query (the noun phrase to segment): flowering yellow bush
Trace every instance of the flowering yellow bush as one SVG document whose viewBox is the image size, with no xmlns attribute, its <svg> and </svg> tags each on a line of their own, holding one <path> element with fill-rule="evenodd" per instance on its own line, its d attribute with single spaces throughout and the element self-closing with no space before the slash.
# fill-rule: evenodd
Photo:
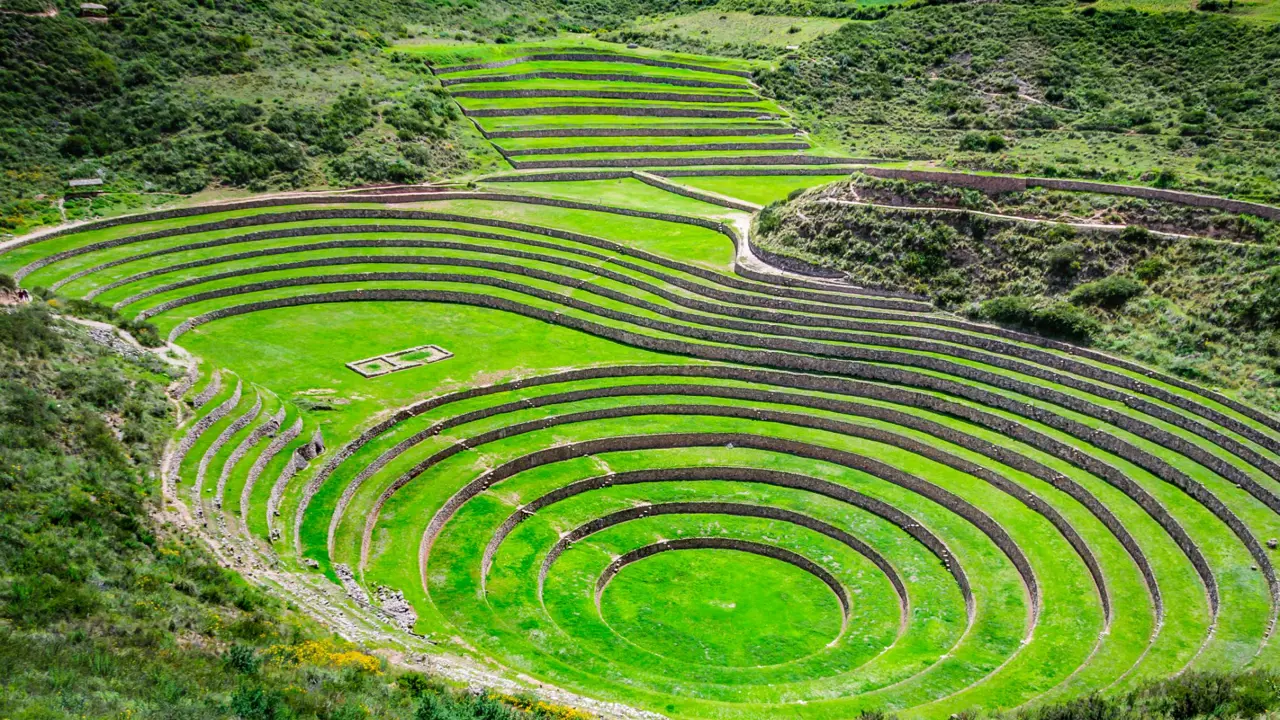
<svg viewBox="0 0 1280 720">
<path fill-rule="evenodd" d="M 539 717 L 550 718 L 557 720 L 594 720 L 596 716 L 588 712 L 571 707 L 551 704 L 543 701 L 523 697 L 501 694 L 496 694 L 495 697 L 504 703 L 517 709 L 535 714 Z"/>
<path fill-rule="evenodd" d="M 263 654 L 266 659 L 281 664 L 308 664 L 333 668 L 354 668 L 375 674 L 381 672 L 381 663 L 379 659 L 371 655 L 352 649 L 342 648 L 329 639 L 318 641 L 307 641 L 293 645 L 274 645 L 266 649 Z"/>
</svg>

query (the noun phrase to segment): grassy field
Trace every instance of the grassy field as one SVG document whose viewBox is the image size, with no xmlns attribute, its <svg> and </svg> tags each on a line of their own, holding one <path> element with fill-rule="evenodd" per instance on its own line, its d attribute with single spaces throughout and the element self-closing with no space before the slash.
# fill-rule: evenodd
<svg viewBox="0 0 1280 720">
<path fill-rule="evenodd" d="M 1227 388 L 1208 388 L 1122 358 L 949 315 L 915 296 L 771 271 L 742 247 L 751 214 L 718 202 L 772 203 L 844 175 L 777 175 L 754 174 L 527 182 L 482 179 L 466 198 L 441 192 L 395 203 L 368 197 L 206 213 L 85 228 L 0 251 L 0 270 L 69 312 L 91 312 L 180 345 L 199 361 L 199 378 L 179 399 L 190 412 L 175 436 L 187 453 L 165 478 L 171 504 L 203 509 L 198 531 L 262 554 L 282 577 L 347 588 L 342 610 L 378 631 L 364 641 L 391 651 L 464 658 L 502 674 L 679 718 L 842 718 L 881 710 L 930 720 L 1124 691 L 1185 670 L 1273 667 L 1280 653 L 1268 632 L 1278 606 L 1269 538 L 1280 537 L 1280 423 Z M 459 64 L 583 46 L 563 44 L 396 48 Z M 347 365 L 430 344 L 447 358 L 368 377 Z M 512 147 L 610 147 L 618 137 L 512 139 Z M 678 137 L 660 137 L 634 156 L 663 160 Z M 745 157 L 763 152 L 707 150 L 698 157 Z M 531 129 L 540 118 L 513 118 L 502 127 Z"/>
<path fill-rule="evenodd" d="M 647 33 L 664 33 L 718 44 L 731 43 L 748 43 L 772 46 L 797 46 L 837 30 L 847 21 L 829 18 L 764 15 L 711 9 L 662 19 L 642 19 L 636 23 L 636 30 Z"/>
</svg>

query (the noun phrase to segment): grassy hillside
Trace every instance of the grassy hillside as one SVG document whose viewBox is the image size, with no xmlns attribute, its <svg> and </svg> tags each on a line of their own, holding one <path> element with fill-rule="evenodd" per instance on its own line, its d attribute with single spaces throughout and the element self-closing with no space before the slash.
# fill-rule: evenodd
<svg viewBox="0 0 1280 720">
<path fill-rule="evenodd" d="M 615 26 L 632 14 L 629 2 L 417 2 L 378 0 L 322 4 L 285 0 L 237 3 L 166 0 L 112 0 L 105 24 L 76 18 L 78 3 L 61 0 L 3 0 L 0 11 L 0 167 L 0 232 L 14 232 L 61 219 L 51 199 L 65 191 L 67 178 L 101 176 L 116 194 L 111 201 L 76 202 L 67 207 L 70 219 L 175 200 L 161 193 L 193 194 L 217 186 L 252 190 L 420 181 L 459 175 L 497 162 L 497 156 L 475 138 L 423 64 L 381 50 L 394 42 L 447 36 L 491 42 Z"/>
<path fill-rule="evenodd" d="M 708 33 L 629 31 L 616 34 L 619 39 L 691 50 L 777 59 L 777 69 L 758 78 L 762 87 L 828 141 L 855 155 L 940 161 L 959 167 L 1018 173 L 1131 180 L 1274 200 L 1280 196 L 1280 36 L 1277 26 L 1244 14 L 1256 6 L 1237 3 L 1230 12 L 1142 12 L 1101 4 L 1039 0 L 1031 2 L 917 4 L 906 9 L 882 10 L 883 19 L 851 22 L 790 52 L 753 43 L 712 23 Z M 860 16 L 852 8 L 818 3 L 746 3 L 747 8 L 780 12 Z"/>
<path fill-rule="evenodd" d="M 1280 314 L 1275 310 L 1280 284 L 1275 246 L 1280 239 L 1280 225 L 1259 218 L 1132 198 L 1039 190 L 991 195 L 928 183 L 882 180 L 859 174 L 847 181 L 820 188 L 765 210 L 756 224 L 763 247 L 846 271 L 856 283 L 911 290 L 929 296 L 940 305 L 975 317 L 1127 353 L 1191 379 L 1243 389 L 1274 406 L 1280 381 Z"/>
</svg>

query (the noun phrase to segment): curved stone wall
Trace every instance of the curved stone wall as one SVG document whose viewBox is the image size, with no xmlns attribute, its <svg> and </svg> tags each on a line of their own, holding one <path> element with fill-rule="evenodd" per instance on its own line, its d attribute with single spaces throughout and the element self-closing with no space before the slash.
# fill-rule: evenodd
<svg viewBox="0 0 1280 720">
<path fill-rule="evenodd" d="M 511 164 L 517 169 L 540 169 L 586 167 L 656 167 L 767 165 L 826 166 L 850 166 L 875 161 L 866 159 L 804 155 L 741 155 L 743 156 L 673 157 L 597 158 L 574 160 L 553 160 L 523 161 L 511 159 Z"/>
<path fill-rule="evenodd" d="M 740 110 L 651 106 L 564 106 L 464 109 L 466 115 L 479 118 L 538 116 L 551 115 L 583 115 L 704 118 L 758 118 L 777 119 L 774 115 L 765 111 L 745 109 Z"/>
<path fill-rule="evenodd" d="M 517 149 L 503 149 L 503 155 L 520 157 L 525 156 L 608 153 L 643 153 L 739 151 L 794 150 L 805 150 L 811 147 L 808 142 L 794 141 L 779 141 L 775 142 L 724 142 L 690 143 L 665 145 L 643 144 L 621 145 L 598 145 L 563 147 L 552 147 Z"/>
<path fill-rule="evenodd" d="M 344 496 L 333 513 L 330 525 L 331 536 L 350 498 L 365 480 L 411 447 L 460 425 L 521 410 L 597 398 L 654 395 L 730 398 L 761 404 L 791 405 L 880 420 L 913 429 L 980 454 L 1038 478 L 1080 502 L 1119 540 L 1144 576 L 1158 617 L 1162 615 L 1161 596 L 1149 563 L 1136 542 L 1110 510 L 1074 481 L 1024 456 L 909 413 L 876 406 L 809 395 L 789 394 L 735 387 L 656 383 L 642 385 L 612 386 L 538 396 L 459 415 L 433 424 L 383 452 L 344 487 Z M 892 433 L 853 430 L 866 437 L 920 454 L 981 478 L 1036 510 L 1041 501 L 1002 477 L 972 463 L 963 463 L 953 456 Z M 784 379 L 771 372 L 737 368 L 726 374 L 725 368 L 690 366 L 675 374 L 670 367 L 620 366 L 576 373 L 573 379 L 600 377 L 657 376 L 665 373 L 772 384 Z M 417 404 L 371 429 L 342 451 L 345 459 L 374 437 L 407 418 L 476 394 L 468 392 L 444 396 Z M 1047 516 L 1080 553 L 1100 589 L 1105 587 L 1100 569 L 1078 535 L 1059 515 Z M 911 407 L 922 407 L 920 398 L 910 392 L 870 384 L 861 395 Z M 991 424 L 980 412 L 970 409 L 960 414 L 979 425 Z M 563 373 L 533 379 L 535 385 L 569 381 Z M 490 393 L 513 390 L 513 382 L 489 387 Z M 939 407 L 936 400 L 927 409 L 945 413 L 955 408 Z M 1110 602 L 1103 590 L 1104 609 L 1109 612 Z M 846 391 L 850 388 L 833 388 L 828 385 L 823 391 Z M 333 468 L 327 468 L 324 477 L 317 477 L 317 487 Z M 653 470 L 653 477 L 667 477 L 659 470 Z M 774 421 L 791 422 L 790 416 Z"/>
<path fill-rule="evenodd" d="M 683 128 L 664 126 L 656 127 L 609 127 L 536 129 L 488 131 L 484 133 L 486 138 L 493 139 L 570 137 L 625 137 L 629 136 L 660 137 L 756 136 L 761 135 L 794 135 L 799 131 L 795 128 L 788 126 L 691 127 Z"/>
<path fill-rule="evenodd" d="M 750 79 L 752 75 L 750 72 L 656 59 L 636 56 L 601 53 L 537 53 L 497 61 L 438 67 L 433 66 L 431 70 L 436 75 L 445 75 L 481 69 L 497 69 L 527 62 L 542 61 L 564 61 L 609 62 L 641 65 L 728 75 Z"/>
<path fill-rule="evenodd" d="M 265 301 L 224 308 L 185 321 L 173 330 L 173 339 L 191 328 L 219 318 L 265 309 L 317 303 L 374 300 L 408 300 L 434 302 L 453 302 L 505 310 L 578 329 L 595 335 L 654 350 L 729 362 L 824 374 L 841 375 L 944 392 L 1042 422 L 1142 466 L 1152 468 L 1156 475 L 1178 486 L 1186 487 L 1187 477 L 1122 440 L 1097 433 L 1087 426 L 1036 408 L 1030 408 L 1011 398 L 963 383 L 884 366 L 733 348 L 694 345 L 686 342 L 646 336 L 488 296 L 449 291 L 413 290 L 363 290 L 313 294 Z M 1217 588 L 1206 560 L 1179 524 L 1132 480 L 1080 450 L 1054 441 L 1045 444 L 1066 460 L 1113 483 L 1157 519 L 1193 563 L 1206 586 L 1212 608 L 1217 609 Z M 1274 587 L 1274 570 L 1255 539 L 1243 540 Z M 1025 426 L 1015 422 L 995 422 L 1000 431 L 1025 442 L 1028 438 Z M 1238 518 L 1228 512 L 1223 522 L 1237 532 L 1241 526 Z M 1118 424 L 1123 427 L 1130 419 L 1121 417 Z"/>
<path fill-rule="evenodd" d="M 290 428 L 276 435 L 252 465 L 241 493 L 240 502 L 241 521 L 247 526 L 252 491 L 262 473 L 270 462 L 291 442 L 301 433 L 303 422 L 301 418 L 297 418 Z"/>
<path fill-rule="evenodd" d="M 562 536 L 545 558 L 539 574 L 539 597 L 550 566 L 568 545 L 604 528 L 651 514 L 718 514 L 779 519 L 813 530 L 838 541 L 872 561 L 887 577 L 899 598 L 900 614 L 900 627 L 906 624 L 910 605 L 908 593 L 898 570 L 879 552 L 852 534 L 806 515 L 773 507 L 723 502 L 683 502 L 643 506 L 611 514 Z M 481 585 L 483 592 L 496 550 L 514 528 L 537 511 L 563 499 L 596 489 L 618 485 L 689 480 L 680 468 L 601 476 L 572 483 L 530 502 L 508 517 L 490 539 L 482 560 Z M 780 482 L 768 482 L 785 474 L 774 471 L 757 471 L 760 479 L 752 481 L 784 488 Z M 793 476 L 785 479 L 793 483 L 801 476 Z M 662 479 L 654 478 L 654 473 L 662 473 Z M 831 482 L 832 490 L 840 487 Z M 963 596 L 967 588 L 961 590 Z"/>
<path fill-rule="evenodd" d="M 525 89 L 483 90 L 461 90 L 451 91 L 451 95 L 458 98 L 483 99 L 548 98 L 572 98 L 626 100 L 640 100 L 656 102 L 722 103 L 738 103 L 757 102 L 761 98 L 753 93 L 743 94 L 686 93 L 634 90 L 612 91 L 613 90 L 535 89 Z"/>
<path fill-rule="evenodd" d="M 611 563 L 597 581 L 595 588 L 595 604 L 599 607 L 604 590 L 622 568 L 637 561 L 663 552 L 699 549 L 727 549 L 769 557 L 792 565 L 816 577 L 830 588 L 835 595 L 842 608 L 842 635 L 847 626 L 850 603 L 847 592 L 837 579 L 821 566 L 799 554 L 771 545 L 732 538 L 703 537 L 699 538 L 685 538 L 664 541 L 628 552 Z"/>
<path fill-rule="evenodd" d="M 743 83 L 721 82 L 682 77 L 605 73 L 585 73 L 573 72 L 542 71 L 515 74 L 462 77 L 444 77 L 439 80 L 443 87 L 462 85 L 515 82 L 538 79 L 563 80 L 575 80 L 597 82 L 623 82 L 667 85 L 685 87 L 720 89 L 751 89 L 752 86 Z"/>
<path fill-rule="evenodd" d="M 209 383 L 196 397 L 192 399 L 192 407 L 198 410 L 202 408 L 216 396 L 221 388 L 221 371 L 215 369 L 210 379 Z"/>
<path fill-rule="evenodd" d="M 241 398 L 243 384 L 241 380 L 237 379 L 237 383 L 231 396 L 200 419 L 188 430 L 169 457 L 165 473 L 175 484 L 178 480 L 180 468 L 186 456 L 203 435 L 209 428 L 231 412 L 238 404 Z M 221 377 L 216 373 L 215 378 Z"/>
<path fill-rule="evenodd" d="M 1035 574 L 1021 549 L 1000 525 L 984 512 L 958 496 L 925 480 L 861 455 L 790 440 L 740 433 L 672 433 L 647 435 L 621 436 L 567 443 L 530 453 L 495 467 L 461 488 L 435 513 L 423 534 L 419 555 L 419 567 L 425 579 L 432 545 L 446 524 L 460 508 L 480 493 L 516 474 L 545 465 L 607 452 L 700 447 L 732 447 L 760 450 L 825 462 L 864 472 L 928 499 L 963 519 L 987 536 L 1010 561 L 1019 574 L 1030 599 L 1031 620 L 1027 633 L 1033 632 L 1040 608 L 1040 590 Z M 481 438 L 501 436 L 510 429 L 504 429 L 472 438 L 472 445 L 482 444 Z M 608 409 L 581 413 L 585 420 L 608 416 Z M 955 562 L 944 547 L 938 552 L 947 552 L 943 563 L 949 567 Z M 656 406 L 654 414 L 659 414 L 666 406 Z M 407 475 L 417 475 L 412 469 Z"/>
<path fill-rule="evenodd" d="M 1009 389 L 1111 422 L 1110 411 L 1102 411 L 1084 399 L 939 358 L 926 358 L 912 354 L 847 347 L 833 347 L 776 338 L 745 336 L 660 321 L 613 311 L 499 279 L 436 273 L 396 272 L 328 275 L 261 282 L 238 288 L 226 288 L 168 301 L 137 314 L 140 320 L 193 302 L 278 287 L 366 280 L 418 280 L 481 283 L 565 304 L 587 312 L 673 334 L 724 343 L 834 357 L 892 363 L 920 367 Z M 810 340 L 854 342 L 959 357 L 1065 385 L 1106 399 L 1122 401 L 1138 410 L 1191 431 L 1245 459 L 1273 477 L 1280 480 L 1280 467 L 1230 437 L 1164 408 L 1111 389 L 1050 370 L 997 355 L 937 344 L 926 340 L 875 335 L 846 334 L 762 325 L 716 317 L 690 315 L 599 287 L 594 293 L 681 321 L 762 334 L 775 333 Z M 1176 451 L 1223 476 L 1275 510 L 1280 511 L 1280 500 L 1236 467 L 1171 433 L 1135 420 L 1131 432 Z M 572 286 L 575 282 L 566 277 L 509 264 L 447 257 L 384 256 L 362 260 L 371 263 L 421 263 L 477 267 Z M 174 284 L 179 286 L 278 269 L 345 264 L 359 259 L 337 257 L 316 259 L 266 268 L 249 268 Z M 161 286 L 154 291 L 163 293 L 174 286 Z"/>
<path fill-rule="evenodd" d="M 703 202 L 746 212 L 754 212 L 758 210 L 759 206 L 722 195 L 699 190 L 695 188 L 673 182 L 661 176 L 646 172 L 634 171 L 629 173 L 630 177 L 648 185 L 662 189 L 667 192 L 698 200 Z"/>
<path fill-rule="evenodd" d="M 233 451 L 224 464 L 218 480 L 214 501 L 215 508 L 221 509 L 226 486 L 233 469 L 255 446 L 268 436 L 272 436 L 278 432 L 284 421 L 286 412 L 282 406 L 273 416 L 260 424 L 249 433 Z"/>
<path fill-rule="evenodd" d="M 203 500 L 201 495 L 208 468 L 216 456 L 231 438 L 246 427 L 256 419 L 261 409 L 263 402 L 261 393 L 255 393 L 255 401 L 251 408 L 231 423 L 215 438 L 201 458 L 192 492 L 193 502 L 197 516 L 203 517 Z"/>
<path fill-rule="evenodd" d="M 992 194 L 1007 192 L 1022 191 L 1029 187 L 1042 187 L 1047 189 L 1129 196 L 1178 204 L 1213 208 L 1233 213 L 1254 215 L 1272 220 L 1280 220 L 1280 207 L 1201 194 L 1148 187 L 1078 180 L 1009 176 L 989 176 L 961 173 L 920 171 L 882 168 L 865 168 L 862 172 L 876 177 L 926 182 L 973 188 Z"/>
</svg>

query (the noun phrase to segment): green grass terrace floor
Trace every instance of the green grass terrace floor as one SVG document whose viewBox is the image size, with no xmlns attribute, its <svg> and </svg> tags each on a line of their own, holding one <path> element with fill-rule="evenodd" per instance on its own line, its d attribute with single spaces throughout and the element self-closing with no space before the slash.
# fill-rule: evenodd
<svg viewBox="0 0 1280 720">
<path fill-rule="evenodd" d="M 475 658 L 508 673 L 677 718 L 842 718 L 878 708 L 925 719 L 1120 690 L 1184 670 L 1273 666 L 1280 654 L 1273 632 L 1279 593 L 1269 539 L 1280 536 L 1280 420 L 1227 395 L 1091 350 L 965 321 L 908 296 L 739 266 L 745 212 L 712 201 L 727 196 L 759 205 L 833 175 L 765 175 L 670 177 L 671 188 L 644 176 L 569 182 L 491 182 L 476 190 L 318 197 L 81 226 L 0 251 L 0 271 L 68 297 L 92 299 L 148 323 L 199 359 L 198 378 L 174 387 L 188 411 L 165 475 L 168 493 L 207 520 L 208 531 L 255 544 L 297 577 L 347 582 L 371 600 L 402 595 L 432 652 Z M 543 47 L 448 48 L 453 63 L 514 60 Z"/>
</svg>

